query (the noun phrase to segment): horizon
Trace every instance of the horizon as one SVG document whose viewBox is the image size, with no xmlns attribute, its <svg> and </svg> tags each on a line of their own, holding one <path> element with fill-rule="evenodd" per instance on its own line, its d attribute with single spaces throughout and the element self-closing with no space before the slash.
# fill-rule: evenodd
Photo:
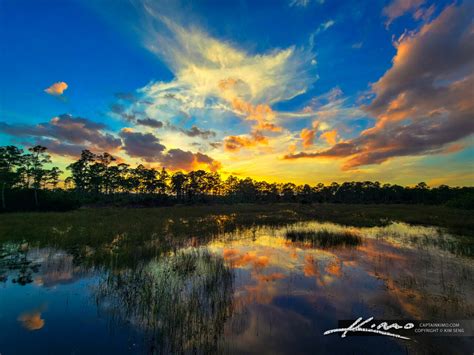
<svg viewBox="0 0 474 355">
<path fill-rule="evenodd" d="M 404 188 L 418 188 L 422 183 L 427 185 L 423 188 L 434 189 L 446 186 L 453 189 L 472 188 L 472 185 L 449 185 L 445 184 L 433 185 L 427 184 L 423 181 L 419 181 L 418 183 L 401 185 L 387 181 L 369 180 L 351 180 L 322 182 L 324 181 L 318 181 L 314 183 L 298 183 L 288 180 L 277 181 L 271 180 L 255 179 L 245 175 L 222 172 L 218 169 L 197 169 L 185 171 L 181 170 L 169 170 L 164 166 L 156 167 L 141 163 L 131 164 L 121 158 L 117 159 L 112 155 L 106 152 L 99 154 L 86 150 L 86 152 L 91 153 L 93 161 L 91 163 L 98 164 L 103 164 L 101 157 L 107 156 L 111 158 L 107 166 L 109 168 L 118 166 L 122 164 L 126 164 L 125 174 L 128 174 L 142 167 L 148 170 L 154 170 L 156 174 L 155 179 L 159 180 L 160 173 L 164 170 L 170 177 L 178 172 L 188 176 L 196 172 L 203 171 L 209 174 L 218 174 L 222 184 L 230 177 L 234 178 L 240 181 L 251 179 L 253 183 L 258 183 L 262 182 L 281 187 L 286 184 L 293 184 L 297 187 L 302 187 L 306 185 L 316 189 L 321 183 L 324 187 L 328 187 L 334 184 L 340 185 L 365 183 L 378 184 L 383 189 L 387 185 L 391 187 L 400 186 Z M 67 179 L 74 177 L 70 167 L 81 159 L 80 156 L 75 160 L 71 160 L 69 165 L 62 170 L 56 165 L 54 160 L 50 160 L 43 164 L 43 168 L 46 173 L 50 172 L 55 169 L 59 169 L 59 178 L 56 182 L 54 188 L 67 189 L 73 190 L 77 188 L 71 181 L 72 185 L 68 188 Z M 16 148 L 24 156 L 32 154 L 35 148 L 46 148 L 44 154 L 50 158 L 47 148 L 39 145 L 25 150 L 11 145 L 4 148 L 12 147 Z M 17 171 L 29 164 L 27 161 L 23 162 L 18 161 L 14 164 Z M 52 183 L 46 183 L 45 186 Z"/>
<path fill-rule="evenodd" d="M 368 0 L 358 3 L 317 0 L 283 0 L 275 2 L 256 2 L 118 1 L 104 5 L 82 1 L 6 1 L 0 5 L 0 20 L 5 30 L 0 33 L 3 54 L 0 58 L 0 146 L 15 145 L 25 149 L 38 144 L 47 147 L 54 163 L 67 175 L 66 168 L 85 148 L 97 154 L 107 152 L 128 164 L 186 172 L 200 169 L 276 183 L 291 182 L 298 184 L 367 181 L 413 186 L 422 181 L 430 185 L 473 186 L 474 174 L 472 167 L 474 106 L 471 94 L 474 83 L 474 4 L 467 1 L 394 0 L 374 3 Z"/>
</svg>

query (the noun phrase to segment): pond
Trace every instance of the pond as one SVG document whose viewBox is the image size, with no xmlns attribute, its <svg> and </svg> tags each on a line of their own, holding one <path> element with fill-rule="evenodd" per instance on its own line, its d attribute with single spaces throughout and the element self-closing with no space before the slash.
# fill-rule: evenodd
<svg viewBox="0 0 474 355">
<path fill-rule="evenodd" d="M 327 329 L 337 328 L 338 320 L 374 317 L 391 320 L 445 320 L 474 318 L 474 269 L 472 245 L 464 237 L 452 235 L 442 229 L 392 222 L 380 227 L 359 228 L 315 221 L 302 221 L 285 224 L 264 223 L 236 224 L 234 215 L 215 215 L 203 220 L 167 219 L 159 223 L 159 228 L 141 228 L 141 238 L 125 229 L 98 241 L 92 237 L 101 233 L 101 227 L 90 230 L 74 225 L 42 225 L 40 235 L 16 236 L 2 242 L 0 249 L 0 354 L 209 353 L 299 354 L 442 353 L 472 353 L 473 337 L 434 337 L 422 336 L 409 340 L 380 336 L 349 336 L 341 339 L 340 334 L 322 335 Z M 213 225 L 209 230 L 194 226 Z"/>
</svg>

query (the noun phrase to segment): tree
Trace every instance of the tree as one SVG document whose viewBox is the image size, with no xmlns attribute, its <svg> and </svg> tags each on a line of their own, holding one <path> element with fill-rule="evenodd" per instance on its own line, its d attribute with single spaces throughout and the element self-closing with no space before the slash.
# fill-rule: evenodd
<svg viewBox="0 0 474 355">
<path fill-rule="evenodd" d="M 14 146 L 5 146 L 0 148 L 0 174 L 1 192 L 2 208 L 6 209 L 5 193 L 6 187 L 10 188 L 14 186 L 20 179 L 20 174 L 14 168 L 21 166 L 22 162 L 22 158 L 23 150 L 20 149 Z"/>
<path fill-rule="evenodd" d="M 282 186 L 282 190 L 283 198 L 287 201 L 292 201 L 294 197 L 295 193 L 296 185 L 292 183 L 286 183 Z"/>
<path fill-rule="evenodd" d="M 170 176 L 169 174 L 164 167 L 163 167 L 161 171 L 158 176 L 158 181 L 157 188 L 160 194 L 166 194 L 168 189 L 169 179 L 170 181 Z"/>
<path fill-rule="evenodd" d="M 37 145 L 28 149 L 32 153 L 28 155 L 28 164 L 30 171 L 30 176 L 32 177 L 35 201 L 35 205 L 38 207 L 39 206 L 38 195 L 38 190 L 41 188 L 42 184 L 46 177 L 48 171 L 44 167 L 45 164 L 51 163 L 50 155 L 46 153 L 47 149 L 45 146 Z"/>
<path fill-rule="evenodd" d="M 95 160 L 95 155 L 88 150 L 83 150 L 81 154 L 80 159 L 73 163 L 66 168 L 71 171 L 72 175 L 72 179 L 77 190 L 83 193 L 91 187 L 89 186 L 90 180 L 90 167 L 91 163 Z"/>
<path fill-rule="evenodd" d="M 110 168 L 109 167 L 112 162 L 116 160 L 113 156 L 106 152 L 101 155 L 97 155 L 97 159 L 102 166 L 102 183 L 104 187 L 105 192 L 107 195 L 110 191 L 111 177 L 112 179 L 110 172 L 109 173 Z"/>
<path fill-rule="evenodd" d="M 183 194 L 183 188 L 187 180 L 187 176 L 181 172 L 177 172 L 172 175 L 171 180 L 171 190 L 175 193 L 178 200 L 182 200 Z"/>
<path fill-rule="evenodd" d="M 205 201 L 249 202 L 259 201 L 263 202 L 298 201 L 302 203 L 411 203 L 440 204 L 454 201 L 453 206 L 471 206 L 474 187 L 451 187 L 444 185 L 433 188 L 422 182 L 413 187 L 405 187 L 398 185 L 382 184 L 377 181 L 352 181 L 327 185 L 320 183 L 316 185 L 296 185 L 292 183 L 272 183 L 245 178 L 241 179 L 231 175 L 223 182 L 219 173 L 200 170 L 191 171 L 187 173 L 177 172 L 171 175 L 165 168 L 158 170 L 140 164 L 135 169 L 124 163 L 115 164 L 116 159 L 107 152 L 97 155 L 85 149 L 78 160 L 70 164 L 67 168 L 72 174 L 64 180 L 66 190 L 75 189 L 85 196 L 95 193 L 94 199 L 101 199 L 103 194 L 128 193 L 150 194 L 155 204 L 172 199 L 171 194 L 175 195 L 174 200 L 181 202 L 186 198 L 190 202 Z M 57 189 L 62 172 L 58 167 L 44 168 L 51 160 L 46 147 L 38 145 L 29 149 L 27 154 L 15 146 L 0 146 L 0 189 L 1 209 L 6 211 L 6 196 L 15 194 L 17 190 L 34 188 L 34 206 L 39 207 L 38 191 L 42 189 Z M 20 192 L 19 197 L 29 195 Z M 157 193 L 161 196 L 152 196 Z M 60 198 L 65 198 L 61 193 Z"/>
<path fill-rule="evenodd" d="M 53 167 L 53 168 L 47 171 L 45 180 L 46 184 L 49 184 L 54 188 L 52 189 L 56 189 L 59 182 L 59 177 L 62 173 L 62 171 L 57 167 Z"/>
</svg>

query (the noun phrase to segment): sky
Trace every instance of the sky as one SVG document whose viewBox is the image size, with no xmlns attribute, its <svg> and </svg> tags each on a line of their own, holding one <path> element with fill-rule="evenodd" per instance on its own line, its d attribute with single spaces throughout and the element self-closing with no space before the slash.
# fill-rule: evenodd
<svg viewBox="0 0 474 355">
<path fill-rule="evenodd" d="M 474 185 L 474 1 L 391 0 L 387 1 L 299 0 L 170 1 L 160 0 L 0 0 L 0 145 L 14 144 L 26 148 L 39 144 L 47 147 L 55 163 L 63 169 L 86 148 L 95 153 L 109 152 L 120 161 L 176 171 L 201 169 L 274 182 L 319 183 L 368 180 L 409 185 L 424 181 L 431 185 Z"/>
</svg>

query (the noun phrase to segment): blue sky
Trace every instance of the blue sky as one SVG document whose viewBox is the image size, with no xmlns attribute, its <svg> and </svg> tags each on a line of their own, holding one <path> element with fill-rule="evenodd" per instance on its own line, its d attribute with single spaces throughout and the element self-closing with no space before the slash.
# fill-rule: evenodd
<svg viewBox="0 0 474 355">
<path fill-rule="evenodd" d="M 472 25 L 465 17 L 474 9 L 468 2 L 417 0 L 364 1 L 306 0 L 254 1 L 177 1 L 119 0 L 115 1 L 1 0 L 0 5 L 0 144 L 48 144 L 53 157 L 63 164 L 77 156 L 81 149 L 106 150 L 127 161 L 184 170 L 202 168 L 277 181 L 293 180 L 299 182 L 358 180 L 379 180 L 409 184 L 424 180 L 440 183 L 465 184 L 472 181 L 472 137 L 467 118 L 472 113 L 463 96 L 471 86 L 473 63 L 469 45 L 469 30 Z M 447 46 L 446 39 L 453 38 L 452 58 L 443 63 L 426 63 L 433 66 L 428 73 L 416 64 Z M 423 94 L 437 89 L 438 83 L 457 100 L 443 103 L 427 102 Z M 66 83 L 67 90 L 50 94 L 44 91 L 55 83 Z M 411 148 L 384 142 L 396 135 Z M 428 76 L 433 79 L 422 88 L 415 83 Z M 438 125 L 427 119 L 434 112 L 439 113 Z M 433 168 L 433 159 L 451 169 Z M 446 29 L 447 37 L 435 34 L 437 29 Z M 84 131 L 82 136 L 70 134 L 71 130 Z M 448 24 L 454 21 L 461 24 L 455 28 Z M 446 123 L 443 133 L 436 127 Z M 465 43 L 457 40 L 466 33 Z"/>
</svg>

